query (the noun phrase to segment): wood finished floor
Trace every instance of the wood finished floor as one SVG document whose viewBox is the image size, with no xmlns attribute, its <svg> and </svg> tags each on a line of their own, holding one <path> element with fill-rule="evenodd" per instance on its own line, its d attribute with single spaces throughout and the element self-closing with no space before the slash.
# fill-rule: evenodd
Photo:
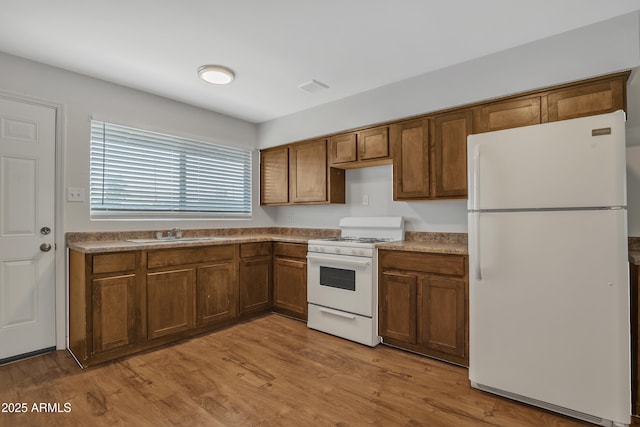
<svg viewBox="0 0 640 427">
<path fill-rule="evenodd" d="M 52 413 L 0 414 L 0 426 L 119 426 L 395 426 L 586 426 L 590 425 L 469 388 L 466 369 L 383 346 L 370 348 L 308 329 L 304 323 L 276 315 L 271 315 L 160 349 L 84 370 L 79 369 L 67 351 L 59 351 L 0 367 L 0 402 L 26 402 L 31 410 L 32 403 L 70 403 L 70 413 Z"/>
</svg>

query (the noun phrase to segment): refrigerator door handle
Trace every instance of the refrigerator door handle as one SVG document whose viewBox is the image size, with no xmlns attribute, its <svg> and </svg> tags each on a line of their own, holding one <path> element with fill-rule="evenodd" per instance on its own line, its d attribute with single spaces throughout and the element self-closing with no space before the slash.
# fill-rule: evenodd
<svg viewBox="0 0 640 427">
<path fill-rule="evenodd" d="M 477 281 L 481 281 L 482 279 L 481 261 L 480 242 L 480 212 L 474 212 L 473 215 L 474 220 L 475 236 L 474 248 L 475 254 L 475 258 L 476 260 L 474 268 Z"/>
<path fill-rule="evenodd" d="M 473 205 L 472 209 L 477 210 L 479 205 L 479 195 L 480 163 L 480 144 L 476 144 L 474 148 L 474 156 L 473 179 Z"/>
</svg>

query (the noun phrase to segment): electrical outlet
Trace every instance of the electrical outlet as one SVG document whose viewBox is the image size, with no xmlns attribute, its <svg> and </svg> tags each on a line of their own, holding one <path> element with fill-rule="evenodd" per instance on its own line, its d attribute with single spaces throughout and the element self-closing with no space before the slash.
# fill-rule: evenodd
<svg viewBox="0 0 640 427">
<path fill-rule="evenodd" d="M 70 202 L 84 202 L 85 198 L 84 192 L 84 188 L 76 187 L 68 187 L 67 190 L 67 201 Z"/>
<path fill-rule="evenodd" d="M 369 205 L 369 195 L 366 194 L 362 196 L 362 205 L 366 206 Z"/>
</svg>

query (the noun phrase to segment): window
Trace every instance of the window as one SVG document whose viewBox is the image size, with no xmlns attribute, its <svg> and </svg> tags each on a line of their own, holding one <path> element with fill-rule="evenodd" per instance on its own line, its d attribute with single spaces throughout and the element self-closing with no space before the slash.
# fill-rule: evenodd
<svg viewBox="0 0 640 427">
<path fill-rule="evenodd" d="M 99 121 L 91 120 L 90 172 L 90 200 L 92 217 L 183 217 L 187 218 L 208 217 L 249 217 L 251 213 L 251 150 L 198 141 Z"/>
</svg>

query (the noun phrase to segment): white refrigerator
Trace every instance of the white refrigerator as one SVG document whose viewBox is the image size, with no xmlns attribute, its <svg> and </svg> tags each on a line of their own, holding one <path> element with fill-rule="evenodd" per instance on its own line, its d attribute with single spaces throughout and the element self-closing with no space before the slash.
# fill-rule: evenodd
<svg viewBox="0 0 640 427">
<path fill-rule="evenodd" d="M 602 425 L 626 425 L 630 423 L 630 345 L 625 146 L 625 116 L 623 110 L 614 113 L 468 136 L 468 163 L 469 193 L 468 205 L 470 304 L 470 345 L 469 378 L 473 387 Z"/>
</svg>

